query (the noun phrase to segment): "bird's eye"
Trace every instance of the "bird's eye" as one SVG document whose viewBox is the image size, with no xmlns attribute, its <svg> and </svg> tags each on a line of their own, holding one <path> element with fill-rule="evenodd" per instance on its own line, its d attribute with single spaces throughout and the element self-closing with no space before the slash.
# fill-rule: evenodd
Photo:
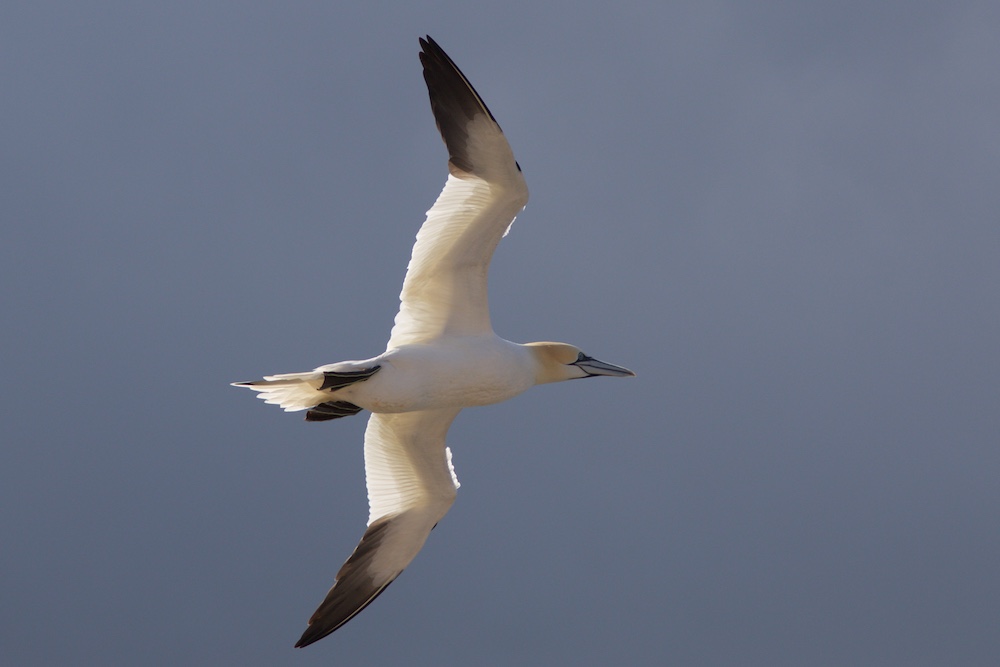
<svg viewBox="0 0 1000 667">
<path fill-rule="evenodd" d="M 586 355 L 582 352 L 580 352 L 576 360 L 577 363 L 585 360 L 588 359 L 587 355 Z"/>
</svg>

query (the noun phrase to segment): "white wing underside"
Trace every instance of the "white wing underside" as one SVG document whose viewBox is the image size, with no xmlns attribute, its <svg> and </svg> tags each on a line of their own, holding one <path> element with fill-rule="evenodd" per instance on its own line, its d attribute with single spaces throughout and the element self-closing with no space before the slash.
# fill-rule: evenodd
<svg viewBox="0 0 1000 667">
<path fill-rule="evenodd" d="M 474 335 L 492 332 L 488 308 L 487 278 L 490 260 L 497 245 L 527 201 L 527 188 L 506 140 L 497 125 L 485 115 L 469 122 L 470 147 L 476 157 L 476 174 L 465 173 L 451 164 L 446 184 L 418 232 L 400 297 L 401 304 L 389 341 L 389 348 L 432 340 L 444 335 Z"/>
<path fill-rule="evenodd" d="M 459 408 L 401 413 L 379 413 L 371 415 L 365 434 L 364 456 L 370 511 L 368 525 L 379 519 L 411 511 L 432 515 L 434 523 L 445 514 L 455 498 L 458 482 L 451 464 L 451 455 L 445 444 L 446 433 L 459 410 Z"/>
<path fill-rule="evenodd" d="M 459 409 L 393 414 L 372 414 L 365 435 L 365 463 L 370 505 L 370 516 L 367 530 L 353 553 L 338 572 L 335 583 L 309 621 L 309 626 L 296 646 L 305 646 L 322 638 L 346 623 L 378 596 L 409 564 L 421 549 L 434 526 L 447 512 L 454 500 L 458 484 L 450 460 L 450 453 L 445 445 L 445 435 Z"/>
</svg>

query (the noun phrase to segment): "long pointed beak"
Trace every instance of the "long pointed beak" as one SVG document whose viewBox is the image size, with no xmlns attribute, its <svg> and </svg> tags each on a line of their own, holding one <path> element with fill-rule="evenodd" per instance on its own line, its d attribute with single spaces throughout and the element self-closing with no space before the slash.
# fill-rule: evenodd
<svg viewBox="0 0 1000 667">
<path fill-rule="evenodd" d="M 623 377 L 636 376 L 634 372 L 628 369 L 589 357 L 585 357 L 573 363 L 589 376 L 606 376 Z"/>
</svg>

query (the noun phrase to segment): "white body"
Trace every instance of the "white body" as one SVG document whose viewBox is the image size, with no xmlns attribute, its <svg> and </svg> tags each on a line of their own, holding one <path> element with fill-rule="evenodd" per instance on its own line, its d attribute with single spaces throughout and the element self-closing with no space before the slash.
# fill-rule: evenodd
<svg viewBox="0 0 1000 667">
<path fill-rule="evenodd" d="M 490 334 L 479 336 L 446 336 L 431 344 L 412 344 L 390 349 L 380 356 L 360 363 L 367 366 L 380 365 L 380 370 L 369 380 L 350 385 L 336 392 L 337 396 L 374 413 L 394 413 L 445 408 L 458 408 L 487 405 L 507 400 L 535 385 L 536 365 L 529 349 Z"/>
</svg>

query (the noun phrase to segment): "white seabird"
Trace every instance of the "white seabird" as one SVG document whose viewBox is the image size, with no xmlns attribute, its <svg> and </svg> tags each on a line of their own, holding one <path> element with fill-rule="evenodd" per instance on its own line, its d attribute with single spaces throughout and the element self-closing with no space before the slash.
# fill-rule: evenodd
<svg viewBox="0 0 1000 667">
<path fill-rule="evenodd" d="M 594 359 L 570 344 L 547 342 L 517 344 L 498 337 L 491 326 L 487 298 L 487 273 L 493 251 L 529 198 L 525 180 L 502 131 L 475 89 L 445 52 L 429 37 L 420 40 L 420 58 L 435 120 L 449 153 L 447 182 L 418 232 L 400 296 L 401 305 L 385 352 L 368 360 L 333 363 L 308 372 L 266 376 L 262 381 L 233 383 L 260 392 L 257 397 L 290 411 L 306 410 L 306 420 L 320 422 L 371 410 L 364 443 L 365 468 L 370 510 L 367 529 L 357 547 L 336 576 L 336 580 L 295 647 L 304 647 L 332 633 L 364 609 L 401 573 L 422 547 L 432 528 L 449 511 L 459 486 L 444 437 L 461 408 L 497 403 L 518 395 L 534 385 L 593 376 L 634 376 L 633 371 Z"/>
</svg>

